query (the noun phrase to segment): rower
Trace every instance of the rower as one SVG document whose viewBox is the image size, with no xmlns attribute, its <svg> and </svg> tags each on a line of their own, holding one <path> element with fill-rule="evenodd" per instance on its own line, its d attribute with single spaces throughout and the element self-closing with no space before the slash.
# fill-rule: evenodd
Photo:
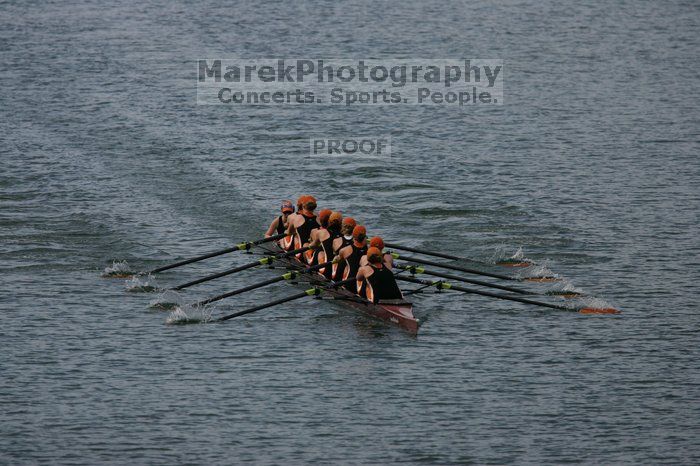
<svg viewBox="0 0 700 466">
<path fill-rule="evenodd" d="M 382 237 L 376 236 L 371 238 L 369 244 L 369 248 L 374 247 L 383 252 L 384 247 L 384 243 Z M 393 258 L 390 253 L 383 253 L 382 263 L 387 266 L 391 270 L 393 267 Z M 360 267 L 364 266 L 368 264 L 368 256 L 366 255 L 361 258 L 360 263 Z"/>
<path fill-rule="evenodd" d="M 341 235 L 333 241 L 333 250 L 336 255 L 342 248 L 350 245 L 352 242 L 352 232 L 356 225 L 356 221 L 351 217 L 347 217 L 342 220 Z"/>
<path fill-rule="evenodd" d="M 324 209 L 319 212 L 317 219 L 319 227 L 314 229 L 310 232 L 309 243 L 310 249 L 304 252 L 304 257 L 309 265 L 314 265 L 318 264 L 317 260 L 320 249 L 319 247 L 321 243 L 329 234 L 327 230 L 330 216 L 333 212 L 329 209 Z"/>
<path fill-rule="evenodd" d="M 339 212 L 332 212 L 326 221 L 323 217 L 323 210 L 319 214 L 319 219 L 322 228 L 312 231 L 310 246 L 316 248 L 313 265 L 320 264 L 333 260 L 334 256 L 332 245 L 335 239 L 341 235 L 342 214 Z M 330 265 L 319 269 L 319 273 L 331 280 L 333 268 Z"/>
<path fill-rule="evenodd" d="M 367 250 L 366 237 L 366 230 L 364 226 L 358 225 L 353 229 L 353 243 L 341 249 L 338 254 L 340 262 L 344 264 L 342 279 L 346 280 L 351 277 L 355 276 L 360 266 L 360 260 L 362 256 L 366 254 Z M 353 281 L 343 286 L 350 291 L 357 293 L 356 283 Z"/>
<path fill-rule="evenodd" d="M 367 251 L 368 264 L 364 266 L 360 267 L 356 275 L 356 285 L 359 289 L 358 294 L 363 297 L 374 303 L 378 303 L 382 300 L 390 300 L 403 299 L 402 293 L 390 268 L 385 265 L 382 251 L 376 247 L 370 247 Z"/>
<path fill-rule="evenodd" d="M 316 200 L 313 196 L 303 196 L 301 200 L 303 201 L 302 210 L 295 215 L 293 219 L 290 219 L 287 233 L 294 238 L 292 249 L 299 249 L 307 245 L 312 230 L 319 227 L 314 211 L 317 207 Z M 297 257 L 301 259 L 301 253 Z"/>
<path fill-rule="evenodd" d="M 286 231 L 287 225 L 286 225 L 290 215 L 294 212 L 294 208 L 292 202 L 288 200 L 283 200 L 281 207 L 281 215 L 280 215 L 272 221 L 268 229 L 265 234 L 266 239 L 274 234 L 278 235 L 283 233 Z"/>
</svg>

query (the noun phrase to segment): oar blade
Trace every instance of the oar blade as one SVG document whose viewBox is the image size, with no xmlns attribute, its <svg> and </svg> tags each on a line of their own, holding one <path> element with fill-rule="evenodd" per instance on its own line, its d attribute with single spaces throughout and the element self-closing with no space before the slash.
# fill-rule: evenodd
<svg viewBox="0 0 700 466">
<path fill-rule="evenodd" d="M 594 314 L 603 315 L 618 314 L 622 312 L 614 308 L 595 308 L 585 307 L 578 310 L 579 313 L 584 314 Z"/>
</svg>

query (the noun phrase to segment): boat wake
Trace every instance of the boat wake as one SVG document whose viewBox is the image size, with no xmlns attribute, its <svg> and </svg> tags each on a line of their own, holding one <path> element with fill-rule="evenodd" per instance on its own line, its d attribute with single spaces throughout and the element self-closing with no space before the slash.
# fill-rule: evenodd
<svg viewBox="0 0 700 466">
<path fill-rule="evenodd" d="M 160 290 L 156 285 L 156 279 L 151 275 L 144 277 L 140 277 L 134 276 L 129 280 L 125 282 L 126 290 L 129 292 L 152 292 Z"/>
<path fill-rule="evenodd" d="M 103 278 L 130 278 L 136 274 L 131 270 L 127 261 L 113 261 L 112 265 L 105 268 L 100 276 Z"/>
<path fill-rule="evenodd" d="M 207 306 L 203 306 L 189 305 L 185 304 L 185 305 L 175 307 L 166 320 L 166 324 L 171 325 L 181 325 L 192 324 L 207 323 L 212 321 L 212 308 Z"/>
</svg>

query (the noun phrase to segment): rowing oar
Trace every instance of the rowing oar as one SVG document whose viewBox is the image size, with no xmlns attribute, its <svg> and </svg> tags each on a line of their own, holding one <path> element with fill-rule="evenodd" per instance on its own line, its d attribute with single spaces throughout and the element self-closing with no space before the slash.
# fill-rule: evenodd
<svg viewBox="0 0 700 466">
<path fill-rule="evenodd" d="M 423 267 L 417 266 L 397 265 L 398 268 L 408 271 L 411 275 L 420 274 L 424 274 L 463 282 L 498 289 L 515 293 L 531 295 L 538 294 L 529 291 L 507 286 L 490 283 L 449 274 L 427 270 Z"/>
<path fill-rule="evenodd" d="M 428 260 L 405 256 L 392 252 L 391 254 L 394 259 L 400 259 L 411 262 L 458 271 L 466 273 L 479 275 L 511 281 L 523 281 L 544 282 L 559 281 L 559 279 L 555 277 L 538 277 L 518 278 L 510 276 L 488 272 L 481 271 L 469 268 L 431 261 Z"/>
<path fill-rule="evenodd" d="M 269 256 L 250 263 L 246 264 L 198 279 L 170 288 L 172 290 L 180 290 L 201 283 L 225 276 L 243 271 L 255 267 L 262 265 L 267 265 L 272 264 L 274 260 L 281 258 L 292 256 L 296 254 L 301 253 L 309 249 L 309 247 L 305 247 L 284 253 L 280 253 L 273 256 Z"/>
<path fill-rule="evenodd" d="M 276 283 L 285 280 L 292 280 L 298 277 L 303 273 L 309 273 L 320 269 L 331 264 L 333 262 L 325 262 L 327 263 L 320 264 L 297 271 L 292 271 L 271 279 L 244 287 L 239 289 L 197 302 L 194 306 L 202 306 L 239 294 Z"/>
<path fill-rule="evenodd" d="M 540 295 L 540 293 L 533 292 L 517 288 L 506 286 L 496 284 L 454 275 L 428 270 L 419 266 L 397 265 L 398 268 L 408 271 L 411 275 L 420 274 L 424 274 L 472 284 L 503 290 L 519 294 L 532 295 Z M 544 295 L 557 296 L 568 298 L 579 297 L 584 296 L 580 293 L 572 291 L 556 291 L 554 290 L 543 293 Z"/>
<path fill-rule="evenodd" d="M 440 290 L 447 289 L 501 299 L 560 310 L 572 312 L 572 311 L 587 314 L 620 314 L 619 310 L 612 308 L 589 308 L 585 307 L 579 308 L 574 308 L 547 303 L 519 297 L 503 295 L 484 291 L 467 288 L 449 283 L 444 281 L 432 281 L 419 279 L 411 277 L 399 276 L 395 279 L 428 286 L 434 286 Z"/>
<path fill-rule="evenodd" d="M 448 254 L 437 252 L 414 248 L 404 246 L 393 243 L 385 243 L 386 247 L 404 251 L 412 252 L 452 260 L 467 261 L 483 265 L 493 265 L 486 262 L 468 258 Z M 513 267 L 521 267 L 533 265 L 533 263 L 528 261 L 529 262 L 520 261 L 518 262 L 502 261 L 496 264 L 499 265 Z"/>
<path fill-rule="evenodd" d="M 142 274 L 153 274 L 192 263 L 215 257 L 221 255 L 241 250 L 250 250 L 253 246 L 277 240 L 287 236 L 285 233 L 284 233 L 250 242 L 245 242 L 238 244 L 235 246 L 185 260 L 158 268 Z"/>
<path fill-rule="evenodd" d="M 306 290 L 300 293 L 277 300 L 240 311 L 221 317 L 215 321 L 224 321 L 258 311 L 267 308 L 309 296 L 317 296 L 321 294 L 324 288 L 335 288 L 354 281 L 356 278 L 352 278 L 338 282 L 334 282 L 322 288 L 317 286 Z"/>
</svg>

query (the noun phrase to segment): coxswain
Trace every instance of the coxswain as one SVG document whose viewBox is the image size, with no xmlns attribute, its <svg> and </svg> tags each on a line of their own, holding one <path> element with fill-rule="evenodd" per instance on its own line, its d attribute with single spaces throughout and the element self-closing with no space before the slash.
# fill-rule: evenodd
<svg viewBox="0 0 700 466">
<path fill-rule="evenodd" d="M 371 238 L 369 242 L 369 246 L 370 248 L 374 247 L 378 249 L 383 252 L 384 247 L 384 243 L 382 237 L 376 236 Z M 391 270 L 393 267 L 393 258 L 390 253 L 382 253 L 382 263 L 387 266 Z M 368 256 L 366 255 L 361 258 L 360 262 L 360 266 L 364 266 L 368 264 Z"/>
<path fill-rule="evenodd" d="M 320 212 L 319 217 L 322 228 L 312 231 L 310 246 L 316 248 L 315 251 L 314 265 L 318 264 L 322 264 L 333 260 L 335 256 L 333 249 L 333 243 L 336 238 L 341 235 L 342 215 L 340 212 L 332 212 L 328 218 L 324 229 L 324 222 L 321 213 Z M 325 266 L 318 271 L 327 278 L 331 280 L 333 271 L 332 266 Z"/>
<path fill-rule="evenodd" d="M 303 202 L 301 211 L 296 214 L 289 222 L 287 234 L 293 236 L 293 240 L 292 249 L 299 249 L 308 245 L 310 235 L 312 230 L 319 227 L 315 212 L 313 211 L 317 208 L 316 199 L 312 196 L 303 196 Z M 296 257 L 301 258 L 301 253 Z"/>
<path fill-rule="evenodd" d="M 266 238 L 274 235 L 278 235 L 284 233 L 287 228 L 287 224 L 290 214 L 294 213 L 294 208 L 292 202 L 288 200 L 283 200 L 281 207 L 281 215 L 280 215 L 272 221 L 268 229 L 265 234 Z"/>
<path fill-rule="evenodd" d="M 356 275 L 360 265 L 360 258 L 365 255 L 367 251 L 366 232 L 365 226 L 357 225 L 353 230 L 352 236 L 353 240 L 351 244 L 343 248 L 339 252 L 339 261 L 344 262 L 342 280 L 346 280 Z M 356 283 L 353 281 L 344 285 L 347 290 L 357 293 Z"/>
<path fill-rule="evenodd" d="M 403 299 L 402 293 L 390 268 L 385 265 L 382 251 L 376 247 L 370 247 L 367 251 L 367 255 L 368 264 L 364 266 L 360 267 L 356 275 L 356 285 L 358 289 L 358 294 L 372 302 L 377 303 L 383 300 L 388 300 Z"/>
</svg>

